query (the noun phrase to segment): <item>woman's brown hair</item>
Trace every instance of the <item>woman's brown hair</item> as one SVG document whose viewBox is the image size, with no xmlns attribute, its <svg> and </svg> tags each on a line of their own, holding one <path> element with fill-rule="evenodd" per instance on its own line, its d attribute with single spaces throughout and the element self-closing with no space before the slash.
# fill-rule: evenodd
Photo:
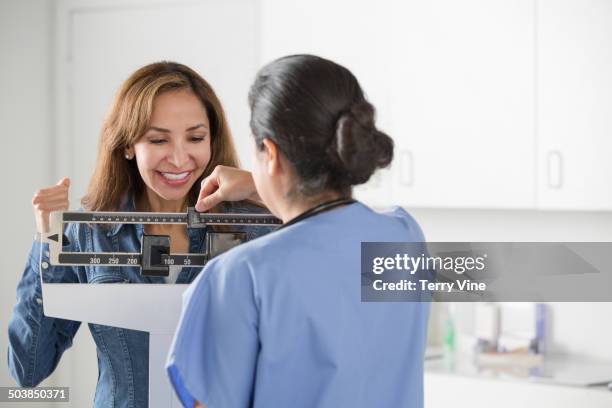
<svg viewBox="0 0 612 408">
<path fill-rule="evenodd" d="M 187 89 L 192 91 L 201 101 L 206 110 L 210 125 L 211 141 L 211 158 L 201 177 L 196 181 L 188 195 L 188 205 L 194 205 L 198 196 L 201 180 L 210 174 L 216 165 L 238 166 L 237 156 L 222 106 L 212 88 L 202 77 L 189 67 L 177 63 L 163 61 L 144 66 L 132 74 L 123 84 L 116 95 L 110 110 L 103 124 L 98 146 L 96 165 L 90 180 L 87 193 L 80 202 L 86 211 L 118 211 L 127 192 L 131 191 L 137 200 L 146 189 L 134 160 L 125 160 L 125 148 L 133 145 L 145 132 L 149 126 L 155 97 L 162 92 Z"/>
</svg>

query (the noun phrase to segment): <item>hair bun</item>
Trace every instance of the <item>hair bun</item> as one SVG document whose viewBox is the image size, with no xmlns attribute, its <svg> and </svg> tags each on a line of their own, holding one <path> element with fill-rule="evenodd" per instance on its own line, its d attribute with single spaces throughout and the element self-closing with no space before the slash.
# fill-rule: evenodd
<svg viewBox="0 0 612 408">
<path fill-rule="evenodd" d="M 372 104 L 371 104 L 366 101 L 362 101 L 357 103 L 356 103 L 349 109 L 348 113 L 358 124 L 367 129 L 375 130 L 375 110 Z"/>
<path fill-rule="evenodd" d="M 388 166 L 392 162 L 394 144 L 390 137 L 376 128 L 375 123 L 375 108 L 368 102 L 364 100 L 354 104 L 338 118 L 336 130 L 336 152 L 342 164 L 343 170 L 351 185 L 357 185 L 367 182 L 376 169 Z"/>
</svg>

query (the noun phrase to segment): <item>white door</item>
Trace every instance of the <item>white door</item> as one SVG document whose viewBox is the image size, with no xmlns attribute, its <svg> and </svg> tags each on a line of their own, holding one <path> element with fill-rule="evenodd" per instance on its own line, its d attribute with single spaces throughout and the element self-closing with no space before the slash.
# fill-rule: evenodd
<svg viewBox="0 0 612 408">
<path fill-rule="evenodd" d="M 56 176 L 65 175 L 72 177 L 71 200 L 72 208 L 76 208 L 86 189 L 94 164 L 101 124 L 118 87 L 134 70 L 146 64 L 161 60 L 172 60 L 186 64 L 201 74 L 213 86 L 225 109 L 243 165 L 250 166 L 251 146 L 247 97 L 248 89 L 259 65 L 258 2 L 249 0 L 212 0 L 192 2 L 146 1 L 81 0 L 58 2 L 56 24 L 56 118 L 57 122 L 56 159 Z M 74 407 L 91 406 L 97 377 L 96 351 L 87 327 L 83 324 L 74 342 L 73 350 L 65 355 L 60 366 L 72 367 L 71 402 Z"/>
<path fill-rule="evenodd" d="M 534 9 L 532 0 L 507 1 L 503 0 L 433 0 L 423 1 L 398 2 L 392 14 L 393 39 L 397 44 L 391 60 L 393 133 L 397 142 L 397 159 L 393 168 L 393 202 L 420 207 L 533 208 L 535 204 L 534 78 Z"/>
<path fill-rule="evenodd" d="M 557 209 L 612 210 L 612 2 L 605 0 L 538 0 L 538 69 L 537 73 L 538 95 L 538 143 L 539 147 L 538 164 L 538 203 L 541 208 Z"/>
</svg>

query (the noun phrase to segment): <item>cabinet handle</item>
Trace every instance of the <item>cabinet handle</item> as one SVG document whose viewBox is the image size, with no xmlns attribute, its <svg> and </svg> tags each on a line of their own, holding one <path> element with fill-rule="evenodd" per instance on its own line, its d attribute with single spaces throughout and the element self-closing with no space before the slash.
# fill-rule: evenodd
<svg viewBox="0 0 612 408">
<path fill-rule="evenodd" d="M 549 152 L 547 156 L 547 169 L 548 187 L 555 189 L 560 189 L 563 184 L 563 163 L 561 151 L 555 150 Z"/>
<path fill-rule="evenodd" d="M 414 162 L 412 152 L 409 150 L 401 150 L 399 157 L 399 182 L 401 186 L 408 187 L 412 187 L 414 183 Z"/>
</svg>

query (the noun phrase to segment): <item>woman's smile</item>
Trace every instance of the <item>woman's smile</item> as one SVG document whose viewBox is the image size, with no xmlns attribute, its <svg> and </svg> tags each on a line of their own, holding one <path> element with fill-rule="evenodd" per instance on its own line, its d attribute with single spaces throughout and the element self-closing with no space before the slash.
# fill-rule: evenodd
<svg viewBox="0 0 612 408">
<path fill-rule="evenodd" d="M 187 183 L 191 178 L 193 171 L 185 171 L 180 173 L 170 172 L 166 172 L 156 171 L 156 173 L 162 181 L 164 183 L 170 186 L 181 186 Z"/>
</svg>

